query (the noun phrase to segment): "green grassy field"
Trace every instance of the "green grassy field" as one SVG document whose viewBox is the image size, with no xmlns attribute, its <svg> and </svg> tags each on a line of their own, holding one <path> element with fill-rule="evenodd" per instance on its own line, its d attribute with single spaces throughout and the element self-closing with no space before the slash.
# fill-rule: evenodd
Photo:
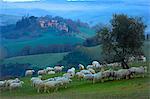
<svg viewBox="0 0 150 99">
<path fill-rule="evenodd" d="M 2 40 L 2 45 L 8 49 L 10 53 L 11 52 L 14 53 L 20 51 L 23 47 L 28 46 L 35 47 L 39 45 L 48 46 L 46 45 L 55 44 L 72 44 L 81 43 L 85 40 L 83 38 L 76 36 L 59 36 L 59 35 L 57 36 L 58 33 L 56 32 L 45 32 L 47 33 L 43 33 L 43 35 L 41 37 L 29 39 L 20 39 L 16 40 L 10 39 Z M 95 33 L 96 32 L 91 29 L 81 27 L 79 28 L 81 31 L 83 36 L 84 34 L 85 36 L 88 35 L 87 37 L 89 37 L 95 34 Z"/>
<path fill-rule="evenodd" d="M 1 99 L 26 99 L 37 99 L 35 98 L 42 99 L 149 99 L 150 97 L 150 93 L 149 95 L 150 89 L 150 84 L 149 79 L 150 77 L 148 72 L 144 78 L 139 75 L 132 79 L 128 79 L 118 80 L 111 81 L 111 80 L 100 83 L 92 84 L 92 82 L 90 81 L 83 80 L 79 80 L 75 78 L 71 79 L 73 80 L 68 86 L 68 88 L 58 88 L 60 89 L 56 92 L 46 93 L 43 92 L 39 93 L 38 94 L 35 88 L 31 87 L 30 78 L 31 77 L 26 77 L 20 78 L 24 83 L 23 87 L 19 89 L 13 90 L 11 93 L 9 90 L 5 90 L 1 91 L 0 96 L 1 94 Z M 45 79 L 58 76 L 60 76 L 64 73 L 56 73 L 58 74 L 50 75 L 46 75 L 41 78 L 44 79 Z M 135 63 L 131 65 L 134 66 L 141 66 L 142 63 L 140 64 Z M 148 61 L 147 63 L 143 63 L 147 66 L 149 66 L 148 63 L 149 65 Z"/>
<path fill-rule="evenodd" d="M 38 66 L 43 67 L 49 66 L 49 65 L 53 66 L 54 65 L 58 62 L 63 59 L 64 56 L 68 54 L 67 52 L 65 53 L 57 53 L 43 54 L 35 55 L 21 56 L 11 58 L 5 59 L 2 63 L 6 64 L 11 63 L 29 63 L 33 65 L 33 66 L 37 66 L 38 68 Z"/>
</svg>

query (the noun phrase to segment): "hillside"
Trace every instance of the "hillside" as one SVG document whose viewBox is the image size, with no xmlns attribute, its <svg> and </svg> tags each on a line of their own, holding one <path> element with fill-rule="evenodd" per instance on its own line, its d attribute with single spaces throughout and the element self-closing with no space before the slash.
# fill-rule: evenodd
<svg viewBox="0 0 150 99">
<path fill-rule="evenodd" d="M 0 26 L 6 26 L 4 25 L 14 24 L 19 20 L 22 18 L 20 16 L 10 15 L 4 14 L 0 14 Z"/>
<path fill-rule="evenodd" d="M 50 65 L 52 66 L 56 64 L 63 59 L 63 57 L 67 55 L 69 53 L 51 53 L 49 54 L 44 54 L 36 55 L 22 56 L 9 58 L 4 60 L 2 63 L 17 63 L 15 62 L 20 63 L 27 63 L 43 66 Z M 91 60 L 97 60 L 101 59 L 101 48 L 100 46 L 97 46 L 93 47 L 83 47 L 79 49 L 82 52 L 86 53 L 88 56 L 94 58 Z M 148 41 L 147 40 L 144 44 L 144 47 L 143 47 L 145 55 L 146 55 L 148 61 L 149 59 L 150 61 L 149 47 L 150 49 L 150 42 Z M 43 61 L 38 61 L 41 60 Z"/>
<path fill-rule="evenodd" d="M 73 45 L 78 44 L 82 44 L 85 39 L 94 35 L 95 33 L 95 31 L 89 27 L 87 23 L 84 23 L 79 20 L 76 20 L 66 19 L 58 16 L 54 17 L 48 15 L 46 16 L 41 17 L 29 16 L 25 16 L 23 17 L 14 24 L 7 25 L 3 26 L 0 27 L 1 29 L 1 45 L 5 50 L 7 53 L 8 57 L 23 55 L 23 52 L 24 48 L 29 47 L 31 47 L 32 52 L 35 52 L 35 49 L 40 49 L 37 47 L 42 46 L 47 47 L 51 45 L 57 45 L 61 50 L 60 44 L 63 45 L 68 44 Z M 31 53 L 31 55 L 32 55 L 36 53 Z"/>
<path fill-rule="evenodd" d="M 62 60 L 64 56 L 68 54 L 69 53 L 51 53 L 49 54 L 34 55 L 22 56 L 20 56 L 6 59 L 1 63 L 9 64 L 7 63 L 29 63 L 33 65 L 34 66 L 39 67 L 43 67 L 56 65 L 58 61 Z"/>
</svg>

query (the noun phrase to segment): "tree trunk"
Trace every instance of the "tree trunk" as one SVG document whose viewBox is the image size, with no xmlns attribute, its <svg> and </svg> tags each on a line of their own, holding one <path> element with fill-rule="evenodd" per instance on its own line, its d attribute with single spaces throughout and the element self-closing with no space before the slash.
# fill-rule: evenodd
<svg viewBox="0 0 150 99">
<path fill-rule="evenodd" d="M 124 58 L 121 63 L 123 69 L 129 69 L 129 68 L 128 64 L 124 61 Z"/>
</svg>

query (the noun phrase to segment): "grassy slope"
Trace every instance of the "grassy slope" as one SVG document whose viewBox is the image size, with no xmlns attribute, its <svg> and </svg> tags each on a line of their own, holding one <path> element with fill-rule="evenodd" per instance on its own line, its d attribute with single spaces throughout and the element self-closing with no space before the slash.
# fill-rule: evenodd
<svg viewBox="0 0 150 99">
<path fill-rule="evenodd" d="M 43 33 L 43 36 L 38 38 L 33 38 L 30 40 L 26 39 L 28 40 L 3 40 L 2 42 L 3 46 L 5 46 L 9 51 L 14 53 L 15 52 L 20 51 L 23 47 L 27 46 L 31 46 L 34 47 L 39 45 L 43 45 L 58 44 L 72 44 L 81 43 L 85 40 L 83 38 L 76 36 L 70 36 L 72 37 L 66 36 L 58 36 L 54 35 L 58 33 L 56 32 L 46 32 L 48 33 Z M 92 36 L 95 32 L 93 30 L 85 28 L 81 28 L 81 31 L 83 35 L 85 35 Z"/>
<path fill-rule="evenodd" d="M 48 54 L 42 54 L 36 55 L 22 56 L 17 57 L 9 58 L 3 61 L 5 62 L 2 63 L 28 63 L 42 67 L 40 66 L 53 65 L 54 65 L 59 61 L 63 59 L 63 55 L 64 56 L 68 53 L 55 53 L 51 54 L 52 53 Z"/>
<path fill-rule="evenodd" d="M 85 53 L 92 57 L 94 58 L 92 59 L 96 59 L 94 60 L 102 58 L 101 57 L 101 55 L 102 49 L 100 45 L 99 46 L 89 47 L 83 47 L 81 50 Z M 143 51 L 148 61 L 149 59 L 150 61 L 150 49 L 149 51 L 150 45 L 150 41 L 146 41 L 144 42 Z"/>
<path fill-rule="evenodd" d="M 3 44 L 6 48 L 12 52 L 16 52 L 21 50 L 23 47 L 28 46 L 34 47 L 39 45 L 43 45 L 46 46 L 44 45 L 57 44 L 69 44 L 82 43 L 83 41 L 82 39 L 73 37 L 69 37 L 61 36 L 63 37 L 59 36 L 54 36 L 48 35 L 50 36 L 44 35 L 46 36 L 38 38 L 34 38 L 31 40 L 27 40 L 19 42 L 11 40 L 9 41 L 4 41 Z"/>
<path fill-rule="evenodd" d="M 71 84 L 69 84 L 68 88 L 64 89 L 65 88 L 61 88 L 57 91 L 59 92 L 54 92 L 49 94 L 47 93 L 41 93 L 39 94 L 37 93 L 35 88 L 30 87 L 30 78 L 26 77 L 21 78 L 25 83 L 22 88 L 19 89 L 12 92 L 6 91 L 1 92 L 1 97 L 4 99 L 9 99 L 13 97 L 18 99 L 19 98 L 23 99 L 24 98 L 32 99 L 41 98 L 50 99 L 48 98 L 57 99 L 101 99 L 99 98 L 104 99 L 149 99 L 150 95 L 149 94 L 150 89 L 149 76 L 147 76 L 144 78 L 137 76 L 136 78 L 128 80 L 111 81 L 103 82 L 105 83 L 100 83 L 92 84 L 92 82 L 90 81 L 81 80 L 81 81 L 74 78 Z M 50 75 L 51 76 L 47 75 L 42 78 L 44 79 L 49 78 L 51 77 L 63 75 L 62 74 L 61 72 L 60 74 Z M 134 66 L 140 66 L 140 64 L 134 64 Z M 147 65 L 148 67 L 148 63 L 144 63 Z"/>
<path fill-rule="evenodd" d="M 10 58 L 4 60 L 4 63 L 17 63 L 15 62 L 22 63 L 28 63 L 38 65 L 44 66 L 45 65 L 53 65 L 57 63 L 58 61 L 62 60 L 65 55 L 67 55 L 67 53 L 56 53 L 52 54 L 42 54 L 38 55 L 22 56 Z M 101 58 L 101 46 L 96 46 L 94 47 L 84 47 L 83 46 L 82 51 L 92 57 L 94 61 L 95 60 Z M 150 46 L 150 41 L 146 41 L 144 44 L 144 52 L 148 60 L 150 60 L 150 54 L 149 50 Z M 43 61 L 38 61 L 41 60 Z"/>
</svg>

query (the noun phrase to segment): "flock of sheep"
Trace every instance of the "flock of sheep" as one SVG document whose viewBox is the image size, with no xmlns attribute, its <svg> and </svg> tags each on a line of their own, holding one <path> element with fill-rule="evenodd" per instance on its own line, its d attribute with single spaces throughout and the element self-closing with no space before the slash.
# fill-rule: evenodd
<svg viewBox="0 0 150 99">
<path fill-rule="evenodd" d="M 119 63 L 114 63 L 103 65 L 102 65 L 97 61 L 93 61 L 91 65 L 89 65 L 86 67 L 81 64 L 78 65 L 80 71 L 76 72 L 76 69 L 73 67 L 67 70 L 68 71 L 61 76 L 51 78 L 43 80 L 42 79 L 42 75 L 50 74 L 54 74 L 58 72 L 62 72 L 64 66 L 55 66 L 54 68 L 52 67 L 48 67 L 42 70 L 37 71 L 38 77 L 31 77 L 30 82 L 31 80 L 31 86 L 36 88 L 38 93 L 41 92 L 45 92 L 56 91 L 60 88 L 65 87 L 63 88 L 67 88 L 68 84 L 72 82 L 72 78 L 76 77 L 77 79 L 84 80 L 90 80 L 94 83 L 98 82 L 102 82 L 110 80 L 110 79 L 113 80 L 127 79 L 135 77 L 135 75 L 139 75 L 140 74 L 143 78 L 144 76 L 144 75 L 147 71 L 147 67 L 139 66 L 141 67 L 132 67 L 128 69 L 121 69 L 115 70 L 111 68 L 107 69 L 107 71 L 105 67 L 119 67 L 122 65 Z M 8 80 L 2 81 L 0 81 L 0 88 L 4 88 L 5 87 L 9 89 L 10 91 L 14 89 L 22 87 L 22 84 L 25 83 L 17 78 L 15 79 Z M 32 76 L 35 71 L 33 70 L 28 70 L 25 72 L 25 76 Z"/>
</svg>

